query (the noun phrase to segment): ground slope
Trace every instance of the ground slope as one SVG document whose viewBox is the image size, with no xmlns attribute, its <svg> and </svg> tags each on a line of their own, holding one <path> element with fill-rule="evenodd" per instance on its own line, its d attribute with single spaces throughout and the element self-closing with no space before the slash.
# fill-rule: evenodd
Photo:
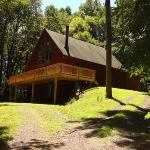
<svg viewBox="0 0 150 150">
<path fill-rule="evenodd" d="M 76 150 L 86 150 L 117 149 L 144 149 L 148 149 L 150 145 L 148 133 L 149 122 L 144 120 L 144 116 L 150 107 L 150 99 L 146 93 L 142 93 L 134 91 L 125 90 L 117 89 L 113 89 L 113 93 L 114 99 L 104 99 L 105 92 L 105 88 L 94 88 L 96 89 L 91 89 L 85 92 L 78 101 L 75 101 L 65 106 L 42 105 L 38 104 L 26 104 L 10 103 L 0 104 L 0 126 L 0 149 L 44 149 Z M 2 113 L 5 109 L 5 115 Z M 8 127 L 6 131 L 4 127 Z M 12 140 L 9 141 L 11 136 Z"/>
</svg>

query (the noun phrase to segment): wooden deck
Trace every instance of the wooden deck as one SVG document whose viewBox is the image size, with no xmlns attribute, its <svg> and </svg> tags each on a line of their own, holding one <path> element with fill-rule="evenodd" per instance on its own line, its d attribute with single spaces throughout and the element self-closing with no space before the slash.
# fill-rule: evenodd
<svg viewBox="0 0 150 150">
<path fill-rule="evenodd" d="M 51 65 L 26 72 L 12 76 L 9 79 L 9 84 L 12 85 L 19 85 L 32 83 L 36 82 L 40 82 L 56 78 L 59 80 L 80 80 L 94 82 L 95 80 L 95 70 L 93 70 L 85 68 L 69 65 L 61 63 L 56 63 L 58 64 Z"/>
</svg>

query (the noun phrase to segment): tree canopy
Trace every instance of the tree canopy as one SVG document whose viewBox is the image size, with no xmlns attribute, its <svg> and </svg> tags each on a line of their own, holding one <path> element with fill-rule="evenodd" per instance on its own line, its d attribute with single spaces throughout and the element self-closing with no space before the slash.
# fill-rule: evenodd
<svg viewBox="0 0 150 150">
<path fill-rule="evenodd" d="M 114 18 L 116 21 L 114 24 L 115 28 L 114 37 L 115 37 L 114 42 L 115 49 L 115 53 L 118 58 L 122 63 L 124 67 L 124 69 L 128 71 L 131 75 L 136 74 L 134 75 L 139 75 L 141 76 L 143 80 L 150 80 L 150 60 L 149 62 L 150 54 L 150 33 L 149 35 L 150 28 L 149 23 L 150 25 L 150 17 L 149 19 L 150 13 L 150 1 L 148 0 L 142 1 L 144 0 L 117 0 L 117 6 L 114 10 Z"/>
</svg>

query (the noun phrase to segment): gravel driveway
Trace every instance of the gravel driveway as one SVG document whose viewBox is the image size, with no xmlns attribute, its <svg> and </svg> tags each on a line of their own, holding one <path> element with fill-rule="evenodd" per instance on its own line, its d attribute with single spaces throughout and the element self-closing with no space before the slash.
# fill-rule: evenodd
<svg viewBox="0 0 150 150">
<path fill-rule="evenodd" d="M 64 130 L 53 135 L 49 135 L 49 134 L 43 131 L 43 121 L 42 119 L 36 112 L 33 108 L 26 106 L 20 106 L 20 110 L 22 117 L 22 122 L 20 127 L 17 132 L 12 141 L 9 142 L 10 149 L 17 150 L 129 150 L 127 149 L 134 150 L 149 150 L 150 148 L 150 139 L 140 139 L 145 137 L 141 137 L 138 133 L 134 132 L 129 132 L 124 130 L 120 130 L 120 131 L 115 133 L 114 136 L 108 137 L 101 137 L 97 135 L 96 134 L 97 131 L 102 123 L 102 122 L 107 121 L 107 118 L 96 118 L 100 120 L 98 120 L 92 124 L 91 122 L 73 122 L 68 120 L 70 119 L 66 119 L 66 123 L 68 127 L 68 128 Z M 141 106 L 145 109 L 149 107 L 150 107 L 150 98 L 145 101 L 147 102 L 142 105 Z M 133 120 L 129 120 L 129 126 L 131 122 L 131 127 L 133 127 Z M 119 105 L 118 107 L 119 111 L 121 111 L 121 107 Z M 115 106 L 114 111 L 118 110 Z M 61 116 L 59 111 L 59 113 L 58 112 L 60 118 Z"/>
</svg>

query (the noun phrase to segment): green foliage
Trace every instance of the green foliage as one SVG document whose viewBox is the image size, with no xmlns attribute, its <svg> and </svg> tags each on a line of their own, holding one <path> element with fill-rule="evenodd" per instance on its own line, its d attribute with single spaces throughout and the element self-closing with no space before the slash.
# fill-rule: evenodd
<svg viewBox="0 0 150 150">
<path fill-rule="evenodd" d="M 70 30 L 71 34 L 73 34 L 79 32 L 88 31 L 89 27 L 85 20 L 81 17 L 80 17 L 76 16 L 78 17 L 73 18 L 70 24 Z"/>
<path fill-rule="evenodd" d="M 69 15 L 72 15 L 72 11 L 70 7 L 68 6 L 65 8 L 60 8 L 59 12 L 66 13 Z"/>
<path fill-rule="evenodd" d="M 86 22 L 89 26 L 89 31 L 93 38 L 102 42 L 106 41 L 105 40 L 105 18 L 104 16 L 102 17 L 93 16 L 95 17 L 87 16 L 85 16 L 85 20 Z"/>
<path fill-rule="evenodd" d="M 149 49 L 150 45 L 150 41 L 149 34 L 150 28 L 149 26 L 150 22 L 150 18 L 148 17 L 150 14 L 150 8 L 149 10 L 150 5 L 150 1 L 148 0 L 143 1 L 141 0 L 118 0 L 117 3 L 117 7 L 115 8 L 114 15 L 114 21 L 115 45 L 114 44 L 115 49 L 115 53 L 116 55 L 123 64 L 125 69 L 126 69 L 132 74 L 140 75 L 143 78 L 149 78 L 150 76 L 150 60 L 149 62 L 150 53 Z"/>
<path fill-rule="evenodd" d="M 102 17 L 104 14 L 104 9 L 101 4 L 99 0 L 86 0 L 86 2 L 82 4 L 81 5 L 79 9 L 79 14 L 84 17 L 84 16 L 88 15 L 86 16 L 95 16 Z"/>
<path fill-rule="evenodd" d="M 0 23 L 1 21 L 0 28 L 0 50 L 1 48 L 0 55 L 0 84 L 5 88 L 3 97 L 7 99 L 9 94 L 8 93 L 7 79 L 12 75 L 18 72 L 23 72 L 21 71 L 25 70 L 25 65 L 32 50 L 36 43 L 42 29 L 43 24 L 43 20 L 42 15 L 35 10 L 32 6 L 29 1 L 25 1 L 15 0 L 12 1 L 8 0 L 2 1 L 4 0 L 0 1 Z"/>
<path fill-rule="evenodd" d="M 71 15 L 72 14 L 71 9 L 68 5 L 65 9 L 65 12 L 69 15 Z"/>
<path fill-rule="evenodd" d="M 65 33 L 66 28 L 66 24 L 67 26 L 70 22 L 72 17 L 71 13 L 71 9 L 70 7 L 62 8 L 59 10 L 54 6 L 52 5 L 50 5 L 46 7 L 45 11 L 45 15 L 46 23 L 45 27 L 50 30 L 63 33 L 64 31 Z"/>
<path fill-rule="evenodd" d="M 89 32 L 87 31 L 83 31 L 85 32 L 79 32 L 74 34 L 74 37 L 83 41 L 88 41 L 92 38 Z"/>
<path fill-rule="evenodd" d="M 64 33 L 66 32 L 66 25 L 70 25 L 68 24 L 72 21 L 70 20 L 74 17 L 72 15 L 68 15 L 68 13 L 66 12 L 60 12 L 59 11 L 58 16 L 59 23 L 61 27 L 61 31 L 59 32 Z"/>
<path fill-rule="evenodd" d="M 150 119 L 150 112 L 148 112 L 145 116 L 146 121 L 148 119 Z"/>
<path fill-rule="evenodd" d="M 61 26 L 59 22 L 58 15 L 58 9 L 56 8 L 52 5 L 48 6 L 47 6 L 45 10 L 45 15 L 47 20 L 46 24 L 46 28 L 47 28 L 53 31 L 61 31 Z"/>
<path fill-rule="evenodd" d="M 104 32 L 103 28 L 104 26 L 104 22 L 102 22 L 103 19 L 99 19 L 97 18 L 99 17 L 95 17 L 85 16 L 85 18 L 84 18 L 77 16 L 75 17 L 74 17 L 70 23 L 70 32 L 72 36 L 78 39 L 91 43 L 96 45 L 100 45 L 100 41 L 103 42 L 104 42 Z M 100 21 L 101 20 L 101 25 L 100 23 L 99 25 Z"/>
<path fill-rule="evenodd" d="M 91 0 L 87 0 L 86 2 L 81 5 L 79 11 L 73 18 L 70 24 L 71 31 L 71 35 L 76 38 L 82 40 L 83 40 L 96 45 L 104 46 L 105 38 L 105 25 L 104 8 L 99 1 L 100 0 L 94 0 L 96 1 Z"/>
</svg>

